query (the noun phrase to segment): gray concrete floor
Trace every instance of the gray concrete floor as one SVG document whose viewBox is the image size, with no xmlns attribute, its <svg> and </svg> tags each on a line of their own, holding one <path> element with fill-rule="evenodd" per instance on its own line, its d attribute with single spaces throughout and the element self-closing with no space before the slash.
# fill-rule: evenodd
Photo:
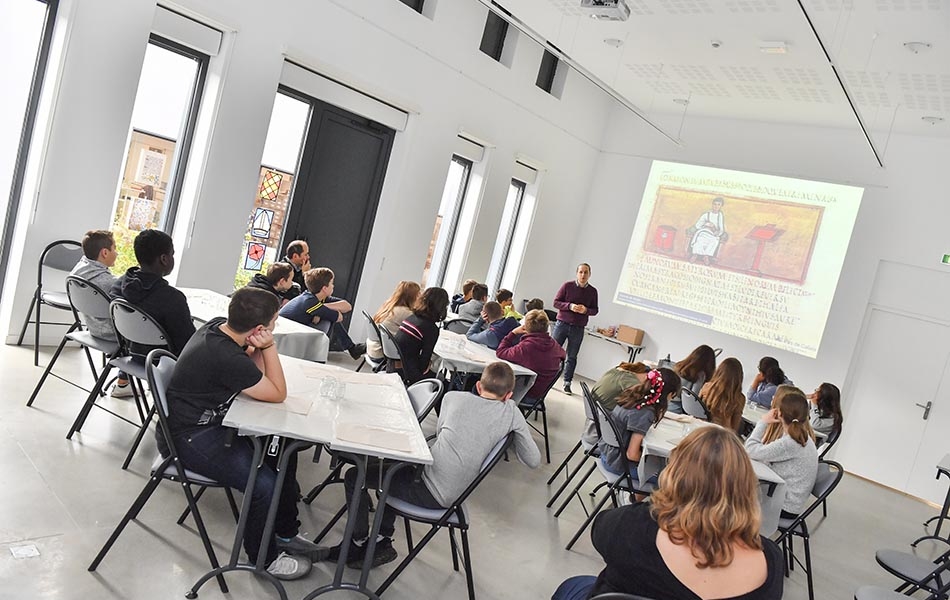
<svg viewBox="0 0 950 600">
<path fill-rule="evenodd" d="M 193 526 L 174 524 L 185 500 L 177 485 L 163 483 L 134 523 L 129 525 L 95 574 L 87 572 L 87 566 L 143 486 L 156 451 L 150 435 L 127 471 L 119 470 L 135 429 L 102 411 L 94 411 L 82 432 L 69 441 L 64 437 L 86 394 L 50 377 L 32 408 L 24 405 L 42 370 L 32 365 L 32 349 L 1 346 L 0 371 L 4 392 L 0 408 L 0 593 L 1 599 L 178 599 L 209 566 Z M 553 463 L 532 471 L 515 461 L 500 464 L 467 504 L 473 521 L 471 540 L 477 594 L 480 599 L 548 598 L 561 580 L 574 574 L 597 574 L 603 563 L 585 534 L 571 552 L 563 548 L 585 516 L 579 504 L 573 504 L 557 520 L 545 505 L 551 491 L 544 483 L 576 441 L 584 413 L 578 396 L 569 397 L 554 389 L 548 399 Z M 909 550 L 908 542 L 923 533 L 922 521 L 936 512 L 932 506 L 848 475 L 829 500 L 829 518 L 810 518 L 817 599 L 851 598 L 855 588 L 868 583 L 892 587 L 895 581 L 874 562 L 874 549 L 888 547 Z M 465 577 L 452 571 L 447 535 L 438 535 L 384 596 L 391 599 L 466 598 Z M 225 560 L 235 528 L 222 492 L 211 489 L 200 505 L 219 557 Z M 203 587 L 199 598 L 277 598 L 271 587 L 248 573 L 229 574 L 230 596 L 223 596 L 213 581 Z M 300 505 L 304 531 L 316 533 L 342 503 L 342 488 L 334 485 L 311 506 Z M 92 378 L 79 350 L 67 350 L 55 370 L 88 387 Z M 285 585 L 291 599 L 329 582 L 332 564 L 318 564 L 308 578 Z M 298 478 L 305 491 L 326 476 L 326 460 L 319 464 L 302 461 Z M 807 599 L 804 574 L 797 570 L 786 582 L 785 599 Z M 33 545 L 40 556 L 15 559 L 10 549 Z M 946 549 L 943 544 L 922 543 L 919 552 L 928 557 Z M 118 410 L 129 410 L 131 402 L 104 400 Z M 355 368 L 348 356 L 340 354 L 330 361 Z M 382 567 L 370 581 L 380 583 L 390 567 Z M 401 554 L 406 551 L 401 528 L 395 545 Z M 327 539 L 336 542 L 343 529 L 339 526 Z M 361 597 L 340 592 L 327 598 Z M 46 365 L 49 348 L 40 363 Z"/>
</svg>

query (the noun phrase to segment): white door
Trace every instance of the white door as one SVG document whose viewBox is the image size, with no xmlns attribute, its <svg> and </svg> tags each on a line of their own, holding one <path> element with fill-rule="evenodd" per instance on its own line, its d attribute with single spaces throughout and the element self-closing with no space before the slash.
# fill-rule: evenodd
<svg viewBox="0 0 950 600">
<path fill-rule="evenodd" d="M 940 503 L 946 492 L 947 481 L 934 486 L 935 463 L 950 449 L 938 430 L 949 431 L 944 423 L 950 414 L 950 407 L 946 401 L 940 406 L 938 391 L 946 397 L 948 387 L 942 384 L 950 350 L 950 327 L 936 322 L 871 307 L 847 396 L 851 398 L 845 409 L 842 438 L 835 456 L 847 470 L 883 484 Z M 928 420 L 924 420 L 924 407 L 929 402 L 933 403 Z"/>
</svg>

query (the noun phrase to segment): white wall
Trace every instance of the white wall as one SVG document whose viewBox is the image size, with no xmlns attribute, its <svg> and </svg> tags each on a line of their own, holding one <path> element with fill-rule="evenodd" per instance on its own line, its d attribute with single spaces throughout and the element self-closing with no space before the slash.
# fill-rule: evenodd
<svg viewBox="0 0 950 600">
<path fill-rule="evenodd" d="M 593 264 L 592 283 L 599 288 L 602 300 L 597 324 L 625 323 L 647 331 L 645 357 L 682 357 L 701 342 L 724 349 L 723 356 L 737 356 L 744 364 L 747 384 L 751 381 L 759 356 L 774 355 L 797 385 L 809 391 L 824 380 L 844 385 L 880 260 L 937 269 L 941 254 L 950 252 L 946 224 L 950 218 L 950 203 L 945 202 L 945 170 L 950 161 L 950 139 L 893 135 L 884 157 L 886 169 L 879 169 L 857 131 L 696 118 L 687 121 L 683 132 L 684 146 L 679 148 L 657 139 L 621 110 L 613 112 L 587 202 L 588 218 L 581 224 L 573 259 Z M 811 359 L 717 332 L 621 306 L 611 302 L 653 158 L 864 186 L 866 189 L 817 359 Z M 580 374 L 595 377 L 620 356 L 615 349 L 587 341 L 579 365 Z M 905 294 L 926 298 L 921 304 L 949 306 L 950 299 L 931 289 L 904 290 Z M 900 358 L 910 349 L 896 349 L 893 357 L 882 357 L 882 362 Z"/>
<path fill-rule="evenodd" d="M 531 156 L 549 168 L 534 227 L 547 233 L 528 244 L 519 295 L 550 297 L 568 262 L 612 99 L 573 72 L 559 101 L 534 86 L 541 50 L 530 39 L 519 38 L 510 70 L 477 51 L 487 9 L 476 0 L 438 2 L 433 21 L 415 13 L 395 0 L 356 3 L 297 0 L 268 4 L 268 10 L 293 17 L 276 21 L 261 17 L 261 4 L 250 0 L 228 3 L 227 10 L 213 0 L 183 0 L 172 6 L 227 30 L 222 52 L 212 63 L 175 232 L 178 266 L 173 277 L 179 285 L 230 291 L 235 261 L 254 195 L 266 131 L 284 55 L 407 110 L 411 115 L 405 132 L 397 133 L 356 305 L 372 312 L 400 279 L 420 277 L 455 137 L 462 128 L 495 146 L 464 275 L 485 278 L 516 153 Z M 113 204 L 141 65 L 155 6 L 153 0 L 63 0 L 60 15 L 71 15 L 64 63 L 48 141 L 40 131 L 35 148 L 47 146 L 38 198 L 24 197 L 17 258 L 9 272 L 2 322 L 12 340 L 32 290 L 36 257 L 49 239 L 80 236 L 86 229 L 107 226 Z M 62 334 L 51 331 L 45 338 L 51 344 Z"/>
</svg>

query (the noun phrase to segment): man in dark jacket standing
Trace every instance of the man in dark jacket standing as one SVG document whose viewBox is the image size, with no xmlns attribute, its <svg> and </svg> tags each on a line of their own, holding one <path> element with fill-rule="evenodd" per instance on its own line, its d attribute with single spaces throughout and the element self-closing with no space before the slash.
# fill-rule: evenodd
<svg viewBox="0 0 950 600">
<path fill-rule="evenodd" d="M 169 337 L 169 350 L 178 355 L 195 331 L 186 298 L 183 293 L 168 284 L 164 277 L 171 273 L 175 266 L 173 240 L 168 234 L 159 230 L 148 229 L 140 232 L 134 241 L 134 250 L 139 266 L 130 268 L 116 282 L 109 293 L 115 298 L 123 298 L 148 314 L 158 323 Z"/>
</svg>

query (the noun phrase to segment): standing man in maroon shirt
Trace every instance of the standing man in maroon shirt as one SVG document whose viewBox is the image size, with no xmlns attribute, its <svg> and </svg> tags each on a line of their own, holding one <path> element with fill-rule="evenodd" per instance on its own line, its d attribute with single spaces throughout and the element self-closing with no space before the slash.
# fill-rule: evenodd
<svg viewBox="0 0 950 600">
<path fill-rule="evenodd" d="M 576 365 L 579 350 L 584 338 L 584 329 L 588 322 L 589 317 L 598 314 L 598 297 L 596 288 L 588 283 L 591 271 L 589 263 L 581 263 L 577 268 L 575 281 L 565 282 L 558 291 L 554 299 L 554 307 L 558 309 L 557 319 L 552 336 L 557 343 L 563 345 L 567 340 L 567 358 L 563 376 L 563 391 L 568 394 L 572 393 L 570 386 Z"/>
</svg>

